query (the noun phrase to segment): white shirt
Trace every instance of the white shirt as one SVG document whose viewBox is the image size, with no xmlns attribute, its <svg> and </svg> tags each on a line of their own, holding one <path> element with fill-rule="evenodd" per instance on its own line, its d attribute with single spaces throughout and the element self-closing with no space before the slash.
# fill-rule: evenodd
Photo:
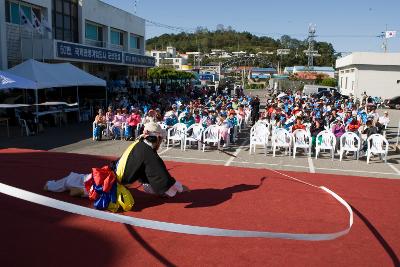
<svg viewBox="0 0 400 267">
<path fill-rule="evenodd" d="M 382 117 L 379 117 L 378 122 L 382 124 L 383 125 L 387 126 L 388 125 L 390 121 L 389 117 L 384 116 L 380 116 Z"/>
</svg>

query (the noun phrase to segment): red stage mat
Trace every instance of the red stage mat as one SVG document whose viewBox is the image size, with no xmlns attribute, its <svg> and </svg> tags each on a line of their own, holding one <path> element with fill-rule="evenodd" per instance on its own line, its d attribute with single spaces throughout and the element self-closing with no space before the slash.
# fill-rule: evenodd
<svg viewBox="0 0 400 267">
<path fill-rule="evenodd" d="M 90 264 L 94 266 L 205 266 L 209 265 L 236 266 L 397 266 L 400 248 L 400 215 L 399 211 L 400 195 L 400 181 L 358 177 L 290 172 L 291 175 L 317 185 L 323 185 L 334 191 L 352 205 L 355 215 L 355 222 L 349 234 L 336 240 L 316 242 L 255 238 L 239 238 L 196 236 L 143 229 L 67 213 L 30 203 L 0 194 L 1 235 L 0 266 L 81 266 Z M 232 229 L 300 233 L 330 233 L 347 228 L 348 214 L 344 207 L 323 191 L 293 181 L 267 170 L 169 162 L 167 166 L 176 179 L 189 186 L 192 190 L 172 199 L 160 198 L 145 194 L 132 185 L 131 190 L 136 202 L 134 211 L 124 214 L 129 216 L 183 224 Z M 61 178 L 73 172 L 88 173 L 92 167 L 99 167 L 109 162 L 109 158 L 28 150 L 7 149 L 0 151 L 0 182 L 57 199 L 85 206 L 91 206 L 87 199 L 72 198 L 65 193 L 49 193 L 41 191 L 46 180 Z"/>
</svg>

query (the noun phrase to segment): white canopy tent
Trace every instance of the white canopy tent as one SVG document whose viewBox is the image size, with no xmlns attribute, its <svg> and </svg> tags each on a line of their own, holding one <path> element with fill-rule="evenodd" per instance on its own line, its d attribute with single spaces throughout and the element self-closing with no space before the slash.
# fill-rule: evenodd
<svg viewBox="0 0 400 267">
<path fill-rule="evenodd" d="M 79 86 L 98 86 L 105 87 L 107 82 L 80 69 L 69 63 L 62 63 L 52 64 L 39 62 L 32 59 L 30 59 L 6 71 L 7 72 L 24 78 L 32 81 L 36 83 L 36 88 L 31 88 L 35 90 L 35 101 L 38 105 L 38 89 L 61 87 L 76 87 L 77 93 L 77 101 L 79 106 Z M 106 102 L 107 104 L 107 90 L 105 89 Z"/>
<path fill-rule="evenodd" d="M 36 82 L 37 89 L 56 87 L 90 86 L 99 86 L 103 87 L 107 85 L 105 81 L 90 74 L 76 67 L 69 63 L 65 63 L 51 64 L 39 62 L 32 59 L 26 61 L 6 71 L 9 73 L 14 74 L 32 81 Z"/>
</svg>

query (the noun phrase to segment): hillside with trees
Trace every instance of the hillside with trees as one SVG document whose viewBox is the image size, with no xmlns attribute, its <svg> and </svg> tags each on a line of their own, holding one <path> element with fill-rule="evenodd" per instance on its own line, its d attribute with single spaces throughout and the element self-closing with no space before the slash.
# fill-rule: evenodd
<svg viewBox="0 0 400 267">
<path fill-rule="evenodd" d="M 164 49 L 168 46 L 174 46 L 179 52 L 184 53 L 190 51 L 199 51 L 205 53 L 211 52 L 211 49 L 222 49 L 228 52 L 239 51 L 245 51 L 249 53 L 268 52 L 275 52 L 271 55 L 262 55 L 274 66 L 279 60 L 282 66 L 307 65 L 307 57 L 303 51 L 308 49 L 308 44 L 307 40 L 300 40 L 292 38 L 286 34 L 279 39 L 274 39 L 270 37 L 261 36 L 257 36 L 248 32 L 238 32 L 230 28 L 220 28 L 215 31 L 210 31 L 203 28 L 199 28 L 193 33 L 164 34 L 160 36 L 149 39 L 146 42 L 147 50 L 157 49 L 160 50 Z M 315 57 L 315 61 L 314 65 L 319 66 L 334 66 L 336 55 L 332 44 L 325 42 L 316 42 L 314 46 L 321 56 Z M 289 55 L 280 56 L 276 55 L 276 49 L 291 49 Z M 203 64 L 219 62 L 222 59 L 208 58 Z M 259 65 L 267 65 L 261 62 Z"/>
</svg>

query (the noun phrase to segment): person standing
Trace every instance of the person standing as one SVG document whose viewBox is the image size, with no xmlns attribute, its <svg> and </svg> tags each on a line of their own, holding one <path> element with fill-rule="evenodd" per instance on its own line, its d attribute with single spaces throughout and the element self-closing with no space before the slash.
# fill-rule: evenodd
<svg viewBox="0 0 400 267">
<path fill-rule="evenodd" d="M 258 95 L 255 98 L 250 101 L 250 105 L 252 109 L 251 112 L 251 116 L 253 125 L 257 122 L 259 117 L 260 101 Z"/>
</svg>

